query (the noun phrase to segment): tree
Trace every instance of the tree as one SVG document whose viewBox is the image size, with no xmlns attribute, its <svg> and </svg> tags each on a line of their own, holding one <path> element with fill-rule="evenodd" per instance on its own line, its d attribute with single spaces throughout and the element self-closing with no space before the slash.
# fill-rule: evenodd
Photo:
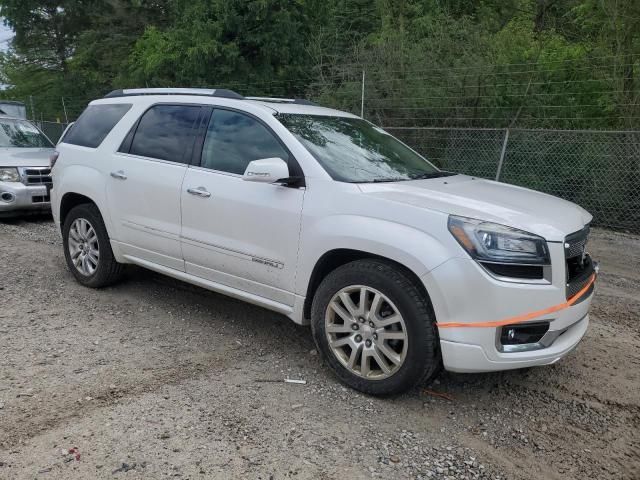
<svg viewBox="0 0 640 480">
<path fill-rule="evenodd" d="M 173 1 L 170 26 L 165 29 L 154 27 L 147 28 L 134 46 L 129 63 L 129 81 L 150 86 L 184 85 L 199 86 L 227 86 L 256 93 L 256 88 L 271 91 L 275 90 L 274 86 L 289 82 L 286 88 L 294 90 L 300 76 L 304 76 L 308 64 L 304 41 L 308 36 L 307 21 L 302 3 L 288 0 L 211 0 L 187 1 Z"/>
</svg>

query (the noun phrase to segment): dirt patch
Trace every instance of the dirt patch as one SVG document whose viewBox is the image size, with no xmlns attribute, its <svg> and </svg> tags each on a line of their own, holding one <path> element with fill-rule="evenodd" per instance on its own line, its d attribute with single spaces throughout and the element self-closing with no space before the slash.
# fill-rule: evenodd
<svg viewBox="0 0 640 480">
<path fill-rule="evenodd" d="M 58 233 L 49 219 L 0 223 L 0 351 L 0 478 L 86 479 L 91 478 L 395 478 L 636 479 L 640 470 L 640 238 L 595 230 L 589 248 L 602 267 L 589 330 L 582 344 L 563 361 L 549 367 L 481 375 L 443 374 L 427 389 L 452 396 L 453 401 L 418 390 L 392 399 L 373 399 L 341 386 L 323 365 L 314 350 L 308 329 L 296 326 L 277 314 L 137 269 L 122 284 L 98 292 L 79 286 L 65 267 Z M 307 380 L 307 385 L 266 382 L 287 377 Z"/>
</svg>

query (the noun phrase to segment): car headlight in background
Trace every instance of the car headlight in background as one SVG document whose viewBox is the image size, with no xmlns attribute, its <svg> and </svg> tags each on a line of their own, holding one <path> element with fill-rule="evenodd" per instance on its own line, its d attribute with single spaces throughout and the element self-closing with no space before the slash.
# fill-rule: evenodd
<svg viewBox="0 0 640 480">
<path fill-rule="evenodd" d="M 502 225 L 470 218 L 455 216 L 449 216 L 448 227 L 451 233 L 471 257 L 482 263 L 497 264 L 509 264 L 541 266 L 550 264 L 550 257 L 546 241 L 542 237 L 520 230 Z"/>
<path fill-rule="evenodd" d="M 17 168 L 13 167 L 0 167 L 0 182 L 19 182 L 20 179 Z"/>
</svg>

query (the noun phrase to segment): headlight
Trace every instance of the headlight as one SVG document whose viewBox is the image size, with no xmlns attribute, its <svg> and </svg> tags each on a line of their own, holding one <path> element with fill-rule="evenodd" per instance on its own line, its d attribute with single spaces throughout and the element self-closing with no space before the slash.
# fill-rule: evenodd
<svg viewBox="0 0 640 480">
<path fill-rule="evenodd" d="M 448 227 L 451 233 L 472 258 L 482 262 L 517 264 L 534 265 L 546 265 L 551 264 L 547 244 L 542 237 L 523 231 L 502 225 L 465 217 L 449 216 Z"/>
<path fill-rule="evenodd" d="M 17 168 L 11 167 L 0 167 L 0 181 L 5 182 L 19 182 L 20 180 Z"/>
</svg>

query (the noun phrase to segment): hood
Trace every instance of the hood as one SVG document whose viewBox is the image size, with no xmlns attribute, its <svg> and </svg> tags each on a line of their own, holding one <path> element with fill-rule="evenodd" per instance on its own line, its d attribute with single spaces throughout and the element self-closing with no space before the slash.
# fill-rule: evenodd
<svg viewBox="0 0 640 480">
<path fill-rule="evenodd" d="M 563 241 L 568 234 L 578 231 L 591 221 L 592 217 L 587 211 L 575 204 L 547 194 L 507 184 L 462 175 L 422 180 L 372 184 L 360 184 L 361 192 L 391 201 L 452 214 L 493 222 L 516 228 L 539 235 L 549 241 Z"/>
<path fill-rule="evenodd" d="M 49 157 L 54 152 L 54 148 L 0 148 L 0 166 L 5 167 L 44 167 L 49 166 Z"/>
</svg>

